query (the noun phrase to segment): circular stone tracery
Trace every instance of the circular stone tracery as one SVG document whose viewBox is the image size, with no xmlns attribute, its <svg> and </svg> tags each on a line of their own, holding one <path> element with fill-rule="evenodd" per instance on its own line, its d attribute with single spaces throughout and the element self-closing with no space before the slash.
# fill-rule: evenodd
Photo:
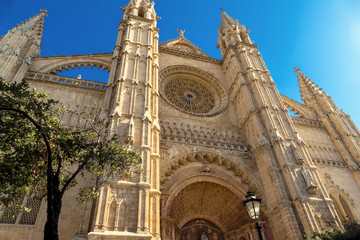
<svg viewBox="0 0 360 240">
<path fill-rule="evenodd" d="M 205 114 L 210 112 L 214 108 L 215 104 L 215 100 L 213 95 L 205 85 L 193 80 L 189 79 L 182 79 L 176 78 L 170 80 L 165 87 L 165 95 L 169 101 L 177 107 L 188 112 L 199 114 Z"/>
<path fill-rule="evenodd" d="M 218 114 L 227 106 L 228 98 L 225 90 L 218 80 L 211 75 L 199 69 L 187 66 L 171 66 L 161 71 L 159 76 L 160 82 L 160 92 L 166 101 L 178 109 L 190 114 L 202 116 L 212 116 Z"/>
</svg>

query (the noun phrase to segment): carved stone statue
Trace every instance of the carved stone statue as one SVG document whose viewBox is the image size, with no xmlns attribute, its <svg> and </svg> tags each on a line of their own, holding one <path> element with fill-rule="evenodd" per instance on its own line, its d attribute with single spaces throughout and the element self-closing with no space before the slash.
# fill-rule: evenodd
<svg viewBox="0 0 360 240">
<path fill-rule="evenodd" d="M 313 195 L 317 194 L 317 187 L 314 183 L 314 179 L 310 171 L 305 169 L 303 166 L 301 169 L 301 174 L 302 174 L 305 181 L 307 190 L 309 194 Z"/>
<path fill-rule="evenodd" d="M 185 38 L 184 37 L 185 30 L 177 30 L 179 34 L 180 39 L 181 38 Z"/>
<path fill-rule="evenodd" d="M 205 233 L 203 232 L 201 236 L 201 240 L 209 240 Z"/>
<path fill-rule="evenodd" d="M 306 168 L 301 168 L 301 172 L 304 178 L 306 183 L 306 187 L 308 188 L 315 185 L 313 183 L 314 181 L 314 180 L 310 172 L 306 170 L 304 169 Z"/>
</svg>

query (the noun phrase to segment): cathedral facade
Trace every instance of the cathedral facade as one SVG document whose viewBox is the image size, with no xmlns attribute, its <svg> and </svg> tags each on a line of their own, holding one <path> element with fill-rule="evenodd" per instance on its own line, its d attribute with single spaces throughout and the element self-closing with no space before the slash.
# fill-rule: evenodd
<svg viewBox="0 0 360 240">
<path fill-rule="evenodd" d="M 123 144 L 141 154 L 143 172 L 139 176 L 104 180 L 97 199 L 80 203 L 75 200 L 80 188 L 90 185 L 94 179 L 90 176 L 81 179 L 77 187 L 67 192 L 64 197 L 59 226 L 60 239 L 183 240 L 258 240 L 254 225 L 242 203 L 249 189 L 262 199 L 260 224 L 263 228 L 264 239 L 302 239 L 305 232 L 319 232 L 332 228 L 341 228 L 347 219 L 356 220 L 360 218 L 360 132 L 349 116 L 338 108 L 332 98 L 296 68 L 303 103 L 297 102 L 279 93 L 257 47 L 250 38 L 248 30 L 222 11 L 218 38 L 221 60 L 211 58 L 184 37 L 184 31 L 179 31 L 179 37 L 160 44 L 154 3 L 144 0 L 131 0 L 123 9 L 123 18 L 120 22 L 113 53 L 66 56 L 41 57 L 40 52 L 45 10 L 10 31 L 0 38 L 0 79 L 9 82 L 18 82 L 25 78 L 31 86 L 57 100 L 66 108 L 61 117 L 63 124 L 70 127 L 83 128 L 82 118 L 99 116 L 107 122 L 105 127 L 110 135 L 116 135 Z M 24 198 L 24 204 L 33 209 L 30 213 L 20 213 L 14 220 L 0 214 L 0 239 L 41 239 L 46 218 L 46 203 Z M 80 66 L 94 66 L 109 70 L 108 84 L 60 76 L 57 72 Z M 289 116 L 289 110 L 295 112 L 296 116 Z"/>
</svg>

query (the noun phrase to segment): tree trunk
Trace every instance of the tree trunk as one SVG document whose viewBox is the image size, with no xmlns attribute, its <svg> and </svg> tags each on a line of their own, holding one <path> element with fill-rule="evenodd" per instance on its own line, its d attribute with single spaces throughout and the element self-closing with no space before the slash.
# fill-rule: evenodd
<svg viewBox="0 0 360 240">
<path fill-rule="evenodd" d="M 59 239 L 58 232 L 58 225 L 62 204 L 62 194 L 59 190 L 59 182 L 56 178 L 52 185 L 53 187 L 51 197 L 49 195 L 51 194 L 48 194 L 48 198 L 47 221 L 44 228 L 44 240 L 57 240 Z"/>
</svg>

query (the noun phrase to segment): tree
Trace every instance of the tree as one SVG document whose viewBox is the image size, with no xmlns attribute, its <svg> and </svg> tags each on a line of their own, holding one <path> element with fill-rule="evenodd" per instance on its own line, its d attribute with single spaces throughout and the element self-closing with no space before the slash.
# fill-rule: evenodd
<svg viewBox="0 0 360 240">
<path fill-rule="evenodd" d="M 323 233 L 315 233 L 307 234 L 305 237 L 306 240 L 316 239 L 319 240 L 356 240 L 360 239 L 360 226 L 357 222 L 353 221 L 349 221 L 344 224 L 344 231 L 332 229 Z"/>
<path fill-rule="evenodd" d="M 44 229 L 44 240 L 58 240 L 58 224 L 64 192 L 76 184 L 76 177 L 87 172 L 94 174 L 98 177 L 108 178 L 117 172 L 128 172 L 141 162 L 139 154 L 126 149 L 114 138 L 109 139 L 102 136 L 93 128 L 82 130 L 72 130 L 61 125 L 60 119 L 57 117 L 55 109 L 57 105 L 56 101 L 47 98 L 47 94 L 39 93 L 34 89 L 30 89 L 27 82 L 9 84 L 0 80 L 0 201 L 7 209 L 24 196 L 30 192 L 32 196 L 41 195 L 46 196 L 47 204 L 47 219 Z M 15 207 L 23 207 L 18 203 Z"/>
</svg>

